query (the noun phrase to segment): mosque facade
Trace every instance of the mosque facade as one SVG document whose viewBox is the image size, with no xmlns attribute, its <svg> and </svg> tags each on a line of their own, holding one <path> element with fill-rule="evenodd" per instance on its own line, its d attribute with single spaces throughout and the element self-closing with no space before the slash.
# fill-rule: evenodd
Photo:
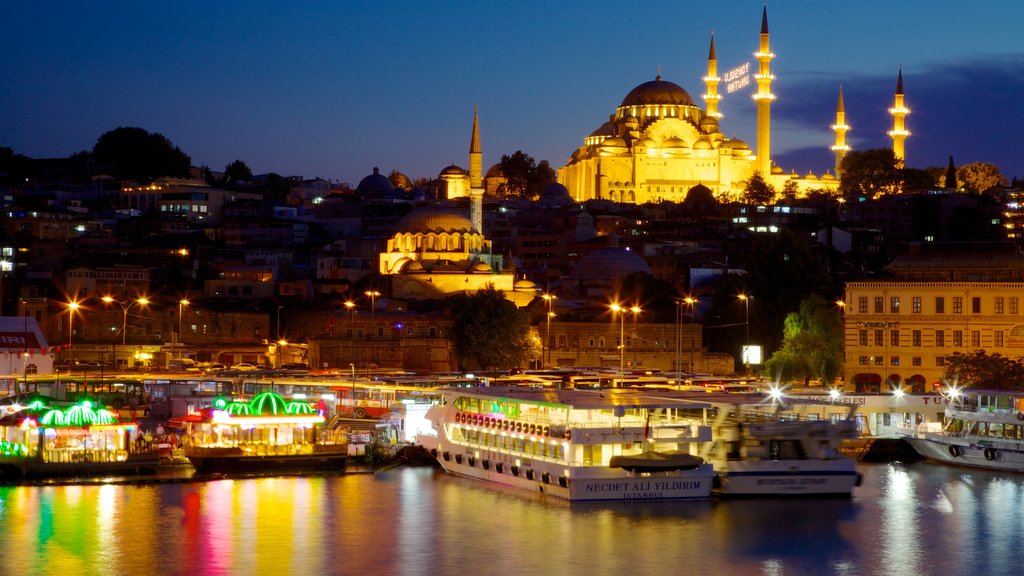
<svg viewBox="0 0 1024 576">
<path fill-rule="evenodd" d="M 585 138 L 583 144 L 572 153 L 566 165 L 558 171 L 558 181 L 565 186 L 576 201 L 600 199 L 629 203 L 641 203 L 667 201 L 682 202 L 691 188 L 701 184 L 710 189 L 718 201 L 738 200 L 752 176 L 759 173 L 779 194 L 788 183 L 799 194 L 814 190 L 836 192 L 839 182 L 830 171 L 823 174 L 786 172 L 771 160 L 771 106 L 775 99 L 771 63 L 775 56 L 771 51 L 766 7 L 762 16 L 758 51 L 753 54 L 757 62 L 756 91 L 752 96 L 757 110 L 757 150 L 741 140 L 729 137 L 721 130 L 718 86 L 722 79 L 718 75 L 714 35 L 711 39 L 702 109 L 686 90 L 658 75 L 654 80 L 641 84 L 629 92 L 605 122 Z M 890 133 L 897 156 L 904 157 L 904 140 L 908 134 L 902 120 L 909 111 L 903 102 L 901 73 L 893 110 L 894 128 Z M 840 95 L 835 126 L 835 143 L 832 147 L 838 166 L 847 151 L 845 113 Z"/>
</svg>

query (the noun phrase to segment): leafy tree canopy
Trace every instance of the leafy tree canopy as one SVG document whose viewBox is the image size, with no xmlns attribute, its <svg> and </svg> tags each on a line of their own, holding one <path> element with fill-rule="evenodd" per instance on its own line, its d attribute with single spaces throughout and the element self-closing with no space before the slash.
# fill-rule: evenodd
<svg viewBox="0 0 1024 576">
<path fill-rule="evenodd" d="M 234 187 L 240 182 L 247 182 L 252 181 L 253 177 L 252 171 L 246 163 L 239 158 L 225 166 L 224 173 L 225 185 L 228 187 Z"/>
<path fill-rule="evenodd" d="M 955 352 L 952 356 L 947 358 L 944 374 L 946 381 L 953 385 L 980 389 L 1003 390 L 1024 390 L 1024 366 L 1020 359 L 1014 360 L 1003 356 L 997 353 L 989 354 L 982 350 L 971 353 L 966 353 Z"/>
<path fill-rule="evenodd" d="M 957 177 L 964 189 L 969 192 L 977 194 L 985 192 L 994 187 L 1007 185 L 1007 181 L 1006 177 L 1002 175 L 998 167 L 994 164 L 983 162 L 976 162 L 959 167 L 956 172 Z"/>
<path fill-rule="evenodd" d="M 92 155 L 98 168 L 110 170 L 117 177 L 139 181 L 145 181 L 160 177 L 186 177 L 190 176 L 191 158 L 161 134 L 148 132 L 142 128 L 130 127 L 119 127 L 100 136 L 92 151 Z"/>
<path fill-rule="evenodd" d="M 500 195 L 535 199 L 540 196 L 546 186 L 555 181 L 555 173 L 546 160 L 537 163 L 533 158 L 521 151 L 517 151 L 511 155 L 503 155 L 500 162 L 501 171 L 507 181 L 497 190 Z"/>
<path fill-rule="evenodd" d="M 839 189 L 846 197 L 863 196 L 868 198 L 900 191 L 902 183 L 901 172 L 903 166 L 902 160 L 896 157 L 892 150 L 887 148 L 851 151 L 844 156 L 840 167 L 841 179 Z"/>
<path fill-rule="evenodd" d="M 533 352 L 534 343 L 530 336 L 530 326 L 526 313 L 520 310 L 492 285 L 473 293 L 456 295 L 449 299 L 454 321 L 453 332 L 454 349 L 461 367 L 468 368 L 478 367 L 485 370 L 521 367 Z"/>
<path fill-rule="evenodd" d="M 823 383 L 830 383 L 839 376 L 843 357 L 843 325 L 839 311 L 818 294 L 812 294 L 801 302 L 799 310 L 787 315 L 784 322 L 784 331 L 782 348 L 773 354 L 766 364 L 766 373 L 771 377 L 780 381 L 803 379 L 805 383 L 819 377 Z"/>
</svg>

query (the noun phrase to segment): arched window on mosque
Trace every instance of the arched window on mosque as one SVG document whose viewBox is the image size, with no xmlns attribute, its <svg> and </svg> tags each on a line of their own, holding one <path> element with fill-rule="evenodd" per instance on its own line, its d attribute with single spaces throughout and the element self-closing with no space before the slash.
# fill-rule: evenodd
<svg viewBox="0 0 1024 576">
<path fill-rule="evenodd" d="M 563 349 L 566 348 L 566 337 L 565 335 L 561 335 L 558 339 L 558 346 Z"/>
</svg>

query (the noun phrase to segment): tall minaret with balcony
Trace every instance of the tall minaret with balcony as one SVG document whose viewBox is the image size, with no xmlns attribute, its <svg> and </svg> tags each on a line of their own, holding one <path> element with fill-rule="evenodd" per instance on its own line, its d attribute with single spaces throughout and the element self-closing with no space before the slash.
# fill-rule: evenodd
<svg viewBox="0 0 1024 576">
<path fill-rule="evenodd" d="M 469 193 L 470 199 L 470 220 L 479 233 L 483 234 L 482 221 L 482 200 L 484 192 L 482 173 L 482 150 L 480 142 L 478 115 L 478 109 L 475 105 L 470 149 L 469 154 L 470 189 Z"/>
<path fill-rule="evenodd" d="M 838 178 L 841 174 L 841 164 L 843 159 L 850 148 L 846 143 L 846 132 L 851 129 L 846 123 L 842 86 L 840 87 L 837 107 L 835 121 L 831 128 L 835 133 L 835 142 L 831 149 L 834 153 L 835 157 L 835 172 Z"/>
<path fill-rule="evenodd" d="M 889 113 L 893 116 L 893 129 L 887 133 L 892 138 L 893 144 L 893 152 L 897 159 L 902 160 L 905 158 L 905 148 L 904 143 L 906 138 L 910 136 L 910 132 L 906 130 L 905 123 L 905 116 L 910 113 L 910 109 L 905 106 L 904 99 L 904 92 L 902 74 L 902 69 L 900 66 L 893 107 L 889 109 Z"/>
<path fill-rule="evenodd" d="M 771 84 L 774 78 L 770 70 L 770 62 L 775 56 L 770 50 L 766 5 L 763 10 L 760 38 L 759 51 L 754 54 L 759 63 L 759 70 L 755 77 L 757 84 L 757 91 L 753 96 L 757 104 L 757 168 L 765 178 L 771 174 L 770 141 L 770 106 L 775 97 L 771 92 Z"/>
<path fill-rule="evenodd" d="M 714 39 L 714 35 L 712 32 L 709 52 L 707 74 L 703 79 L 707 87 L 707 91 L 702 97 L 706 104 L 706 115 L 718 119 L 722 118 L 722 114 L 718 111 L 718 107 L 721 97 L 716 90 L 721 79 L 717 75 L 717 59 Z"/>
</svg>

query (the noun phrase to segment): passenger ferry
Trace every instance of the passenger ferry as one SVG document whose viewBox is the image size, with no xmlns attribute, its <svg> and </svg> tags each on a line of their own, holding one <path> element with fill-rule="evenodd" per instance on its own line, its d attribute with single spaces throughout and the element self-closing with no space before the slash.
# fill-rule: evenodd
<svg viewBox="0 0 1024 576">
<path fill-rule="evenodd" d="M 651 394 L 642 390 L 620 389 L 590 390 L 568 390 L 516 387 L 441 390 L 441 402 L 427 410 L 426 418 L 432 425 L 432 432 L 418 436 L 418 442 L 429 450 L 446 472 L 573 501 L 659 499 L 697 499 L 709 497 L 713 478 L 713 467 L 698 456 L 701 445 L 711 441 L 711 431 L 701 411 L 709 405 L 671 397 L 671 393 Z"/>
<path fill-rule="evenodd" d="M 1020 392 L 962 389 L 950 389 L 947 393 L 948 403 L 945 409 L 945 424 L 925 423 L 911 430 L 906 430 L 905 438 L 921 456 L 934 461 L 982 468 L 1020 472 L 1024 470 L 1024 393 Z"/>
<path fill-rule="evenodd" d="M 701 455 L 713 465 L 716 475 L 713 493 L 725 496 L 813 496 L 834 495 L 849 496 L 861 480 L 854 460 L 839 453 L 841 441 L 858 437 L 857 421 L 848 418 L 840 420 L 802 419 L 795 417 L 793 403 L 800 401 L 789 399 L 784 406 L 779 399 L 770 397 L 756 400 L 723 393 L 705 398 L 715 407 L 712 425 L 714 442 L 705 448 Z"/>
</svg>

